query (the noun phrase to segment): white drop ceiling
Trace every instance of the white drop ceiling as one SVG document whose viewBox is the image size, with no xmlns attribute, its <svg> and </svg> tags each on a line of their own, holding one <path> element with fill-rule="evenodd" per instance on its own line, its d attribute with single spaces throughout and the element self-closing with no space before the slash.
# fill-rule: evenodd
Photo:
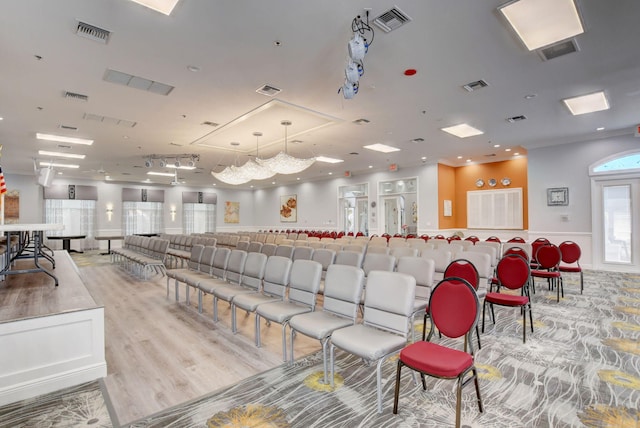
<svg viewBox="0 0 640 428">
<path fill-rule="evenodd" d="M 33 174 L 33 159 L 48 162 L 37 151 L 75 151 L 87 155 L 77 170 L 64 170 L 65 177 L 140 182 L 148 178 L 145 155 L 199 153 L 198 170 L 179 170 L 179 177 L 186 185 L 209 186 L 215 181 L 209 172 L 256 155 L 256 131 L 264 134 L 258 140 L 261 157 L 273 156 L 284 148 L 282 119 L 293 122 L 287 129 L 289 153 L 299 157 L 324 156 L 345 160 L 336 164 L 318 162 L 300 175 L 281 176 L 240 186 L 270 187 L 300 181 L 324 179 L 351 171 L 354 183 L 359 175 L 397 164 L 399 169 L 438 161 L 453 165 L 502 160 L 537 147 L 597 139 L 633 133 L 640 118 L 640 56 L 638 52 L 640 4 L 637 0 L 576 0 L 586 32 L 575 37 L 579 51 L 544 62 L 537 52 L 527 50 L 497 10 L 501 0 L 414 1 L 394 0 L 300 2 L 294 0 L 246 1 L 180 0 L 169 17 L 128 0 L 3 0 L 0 11 L 0 140 L 4 173 Z M 374 26 L 375 38 L 365 58 L 359 93 L 350 101 L 337 92 L 343 83 L 352 19 L 369 7 L 371 20 L 396 5 L 412 20 L 387 34 Z M 561 100 L 598 91 L 605 91 L 611 109 L 573 117 Z M 109 69 L 173 88 L 165 95 L 104 80 Z M 92 146 L 61 148 L 60 143 L 36 140 L 36 132 L 95 140 Z M 111 32 L 106 44 L 76 35 L 78 20 Z M 485 132 L 462 140 L 440 129 L 465 122 Z M 383 154 L 362 148 L 372 144 L 385 144 L 402 150 Z M 265 84 L 283 90 L 271 98 L 255 91 Z M 480 79 L 490 85 L 469 93 L 463 86 Z M 87 95 L 87 102 L 64 98 L 66 92 Z M 154 177 L 154 182 L 169 184 L 171 177 Z M 513 116 L 526 116 L 526 120 L 509 123 Z M 414 76 L 405 76 L 406 69 L 418 70 Z M 358 119 L 370 121 L 357 126 Z"/>
</svg>

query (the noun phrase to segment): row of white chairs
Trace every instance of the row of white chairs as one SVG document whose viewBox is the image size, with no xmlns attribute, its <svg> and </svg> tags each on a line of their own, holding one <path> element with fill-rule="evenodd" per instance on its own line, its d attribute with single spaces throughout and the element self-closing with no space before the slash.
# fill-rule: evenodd
<svg viewBox="0 0 640 428">
<path fill-rule="evenodd" d="M 416 304 L 416 278 L 410 274 L 391 271 L 372 270 L 366 275 L 366 269 L 348 265 L 332 264 L 327 268 L 322 311 L 315 309 L 322 276 L 322 265 L 312 260 L 295 260 L 280 256 L 267 256 L 263 254 L 223 248 L 203 247 L 200 258 L 226 259 L 228 265 L 224 271 L 212 269 L 211 274 L 193 268 L 170 271 L 169 275 L 176 280 L 176 291 L 180 282 L 197 289 L 200 295 L 205 293 L 213 295 L 214 322 L 218 320 L 217 305 L 219 299 L 230 303 L 232 331 L 237 332 L 236 313 L 238 309 L 255 314 L 255 345 L 261 347 L 260 327 L 262 319 L 282 325 L 282 349 L 284 361 L 293 361 L 295 335 L 302 334 L 318 339 L 322 343 L 325 378 L 326 383 L 328 370 L 327 351 L 330 342 L 332 376 L 334 371 L 334 355 L 337 348 L 362 357 L 378 365 L 378 409 L 382 412 L 382 397 L 380 374 L 382 361 L 403 347 L 408 339 Z M 365 278 L 367 287 L 362 318 L 358 323 L 358 309 L 362 303 Z M 287 326 L 290 326 L 290 355 L 287 359 Z M 429 264 L 429 260 L 413 257 L 409 258 Z M 200 265 L 216 266 L 215 262 L 206 261 Z M 425 297 L 420 305 L 424 310 L 427 301 Z M 194 245 L 194 259 L 198 248 Z M 198 301 L 200 312 L 202 299 Z"/>
<path fill-rule="evenodd" d="M 133 273 L 147 280 L 147 273 L 152 272 L 163 274 L 163 277 L 166 272 L 165 261 L 169 244 L 168 240 L 155 237 L 149 237 L 133 235 L 129 235 L 124 237 L 124 243 L 122 247 L 111 251 L 111 258 L 112 262 L 116 262 Z"/>
</svg>

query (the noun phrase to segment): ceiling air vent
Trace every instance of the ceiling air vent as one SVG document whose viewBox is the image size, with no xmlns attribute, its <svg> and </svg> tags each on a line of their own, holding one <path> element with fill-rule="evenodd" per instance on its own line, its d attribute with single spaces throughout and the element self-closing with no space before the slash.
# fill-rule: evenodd
<svg viewBox="0 0 640 428">
<path fill-rule="evenodd" d="M 78 129 L 77 127 L 71 126 L 60 124 L 59 127 L 61 129 L 73 131 L 77 131 Z"/>
<path fill-rule="evenodd" d="M 70 99 L 81 101 L 88 101 L 88 96 L 86 95 L 66 91 L 64 94 L 64 97 Z"/>
<path fill-rule="evenodd" d="M 469 92 L 473 92 L 474 91 L 488 86 L 487 82 L 481 79 L 467 84 L 463 85 L 463 88 Z"/>
<path fill-rule="evenodd" d="M 256 88 L 256 92 L 270 97 L 274 96 L 280 92 L 281 92 L 281 89 L 271 85 L 266 84 L 261 87 L 257 89 Z"/>
<path fill-rule="evenodd" d="M 537 50 L 541 58 L 546 61 L 575 52 L 579 51 L 577 43 L 575 39 L 571 39 Z"/>
<path fill-rule="evenodd" d="M 526 116 L 522 115 L 520 115 L 516 116 L 510 117 L 506 119 L 508 122 L 513 123 L 521 121 L 526 120 Z"/>
<path fill-rule="evenodd" d="M 370 120 L 362 118 L 361 119 L 357 119 L 352 122 L 357 125 L 362 125 L 370 123 Z"/>
<path fill-rule="evenodd" d="M 220 124 L 210 121 L 205 121 L 201 123 L 201 125 L 205 125 L 213 127 L 218 127 L 219 125 Z"/>
<path fill-rule="evenodd" d="M 375 24 L 385 32 L 388 33 L 398 28 L 411 21 L 412 19 L 398 8 L 399 7 L 395 6 L 393 8 L 383 13 L 373 20 L 374 25 Z"/>
<path fill-rule="evenodd" d="M 79 21 L 76 30 L 76 35 L 86 38 L 105 44 L 107 44 L 110 36 L 110 31 L 101 28 Z"/>
<path fill-rule="evenodd" d="M 424 142 L 425 141 L 424 138 L 414 138 L 416 139 L 412 139 L 411 142 L 416 143 Z"/>
</svg>

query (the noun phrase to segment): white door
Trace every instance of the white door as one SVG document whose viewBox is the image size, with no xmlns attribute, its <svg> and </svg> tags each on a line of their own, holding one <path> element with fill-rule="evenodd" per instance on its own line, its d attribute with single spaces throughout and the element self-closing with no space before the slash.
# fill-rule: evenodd
<svg viewBox="0 0 640 428">
<path fill-rule="evenodd" d="M 601 179 L 594 182 L 593 202 L 594 260 L 595 268 L 599 269 L 640 272 L 640 241 L 634 238 L 640 229 L 640 182 L 640 178 L 621 178 L 619 179 Z"/>
</svg>

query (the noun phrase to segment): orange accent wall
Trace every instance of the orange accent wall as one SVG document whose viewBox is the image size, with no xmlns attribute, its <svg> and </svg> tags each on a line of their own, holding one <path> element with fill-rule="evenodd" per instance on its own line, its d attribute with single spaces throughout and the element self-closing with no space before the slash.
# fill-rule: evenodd
<svg viewBox="0 0 640 428">
<path fill-rule="evenodd" d="M 522 157 L 513 160 L 464 166 L 456 168 L 438 164 L 438 177 L 439 229 L 445 229 L 458 228 L 465 229 L 467 225 L 467 191 L 476 190 L 488 190 L 506 188 L 500 183 L 503 178 L 507 177 L 512 181 L 508 188 L 516 188 L 521 187 L 523 191 L 523 229 L 528 230 L 528 196 L 527 157 Z M 446 198 L 453 201 L 453 217 L 443 217 L 443 202 Z M 490 187 L 487 183 L 492 178 L 497 181 L 496 187 Z M 485 183 L 483 187 L 478 188 L 475 182 L 481 178 Z"/>
<path fill-rule="evenodd" d="M 456 194 L 456 168 L 438 163 L 438 212 L 439 218 L 438 223 L 440 229 L 451 229 L 457 227 L 456 216 L 457 211 Z M 444 217 L 444 200 L 452 200 L 452 217 Z"/>
</svg>

